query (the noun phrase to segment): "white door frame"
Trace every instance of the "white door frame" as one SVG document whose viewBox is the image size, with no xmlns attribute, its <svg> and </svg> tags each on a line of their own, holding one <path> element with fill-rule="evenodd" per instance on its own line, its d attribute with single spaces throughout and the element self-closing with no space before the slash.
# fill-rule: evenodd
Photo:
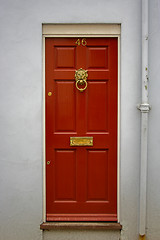
<svg viewBox="0 0 160 240">
<path fill-rule="evenodd" d="M 43 47 L 43 222 L 46 222 L 46 163 L 45 154 L 46 156 L 45 147 L 45 38 L 48 37 L 103 37 L 117 37 L 118 41 L 118 125 L 117 150 L 117 213 L 118 223 L 120 220 L 120 43 L 121 29 L 121 25 L 119 24 L 42 24 Z"/>
</svg>

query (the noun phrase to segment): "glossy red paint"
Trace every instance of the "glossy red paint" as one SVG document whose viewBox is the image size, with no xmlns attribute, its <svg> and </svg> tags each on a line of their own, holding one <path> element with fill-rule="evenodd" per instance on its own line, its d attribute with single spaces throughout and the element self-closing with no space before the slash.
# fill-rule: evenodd
<svg viewBox="0 0 160 240">
<path fill-rule="evenodd" d="M 117 38 L 86 38 L 86 46 L 76 44 L 77 38 L 46 38 L 45 58 L 46 96 L 46 162 L 50 161 L 49 165 L 46 164 L 46 197 L 47 221 L 117 221 L 117 72 L 118 66 L 117 53 Z M 76 90 L 74 77 L 75 71 L 80 68 L 88 70 L 88 88 L 83 92 Z M 72 136 L 93 136 L 93 146 L 89 147 L 70 147 L 70 138 Z M 48 92 L 52 92 L 52 96 L 48 96 Z"/>
</svg>

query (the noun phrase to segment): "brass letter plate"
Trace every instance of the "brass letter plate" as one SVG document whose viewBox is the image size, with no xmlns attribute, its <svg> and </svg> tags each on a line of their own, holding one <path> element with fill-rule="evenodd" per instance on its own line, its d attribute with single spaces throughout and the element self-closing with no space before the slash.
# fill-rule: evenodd
<svg viewBox="0 0 160 240">
<path fill-rule="evenodd" d="M 93 146 L 93 137 L 70 137 L 70 146 Z"/>
</svg>

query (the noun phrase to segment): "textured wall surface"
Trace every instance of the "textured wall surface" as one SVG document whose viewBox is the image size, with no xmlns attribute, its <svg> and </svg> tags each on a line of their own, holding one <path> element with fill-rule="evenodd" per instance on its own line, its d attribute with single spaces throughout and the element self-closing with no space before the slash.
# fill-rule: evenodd
<svg viewBox="0 0 160 240">
<path fill-rule="evenodd" d="M 121 23 L 121 59 L 120 134 L 120 213 L 120 221 L 123 226 L 121 237 L 124 240 L 133 240 L 138 238 L 139 189 L 140 137 L 140 113 L 136 108 L 137 103 L 141 103 L 141 0 L 84 0 L 78 1 L 72 0 L 68 1 L 64 0 L 41 0 L 37 1 L 31 0 L 0 0 L 0 27 L 1 31 L 0 66 L 1 79 L 0 84 L 0 130 L 1 134 L 0 153 L 0 186 L 1 190 L 0 205 L 0 240 L 41 240 L 43 235 L 38 225 L 42 222 L 42 127 L 42 106 L 43 102 L 42 95 L 42 23 Z M 149 37 L 150 71 L 150 96 L 152 107 L 150 114 L 149 146 L 148 191 L 147 213 L 148 239 L 158 239 L 159 234 L 158 225 L 160 214 L 160 205 L 159 176 L 160 164 L 159 160 L 160 152 L 159 122 L 160 110 L 155 109 L 159 102 L 159 60 L 160 16 L 159 8 L 160 2 L 156 0 L 150 0 L 150 29 L 151 37 Z M 103 240 L 103 233 L 99 233 Z"/>
<path fill-rule="evenodd" d="M 63 230 L 59 230 L 54 231 L 45 231 L 43 236 L 43 240 L 71 240 L 69 239 L 76 240 L 119 240 L 120 235 L 120 231 L 102 231 L 88 230 L 90 231 L 82 230 L 84 231 L 76 230 L 71 231 Z"/>
<path fill-rule="evenodd" d="M 160 103 L 160 96 L 159 92 L 160 86 L 160 78 L 159 74 L 160 64 L 160 60 L 159 56 L 160 50 L 160 45 L 159 41 L 160 37 L 160 0 L 150 0 L 149 3 L 149 96 L 150 102 L 152 109 L 149 114 L 149 131 L 148 154 L 148 171 L 147 194 L 147 240 L 151 240 L 160 239 L 160 189 L 160 180 L 159 176 L 160 172 L 160 107 L 159 109 Z"/>
</svg>

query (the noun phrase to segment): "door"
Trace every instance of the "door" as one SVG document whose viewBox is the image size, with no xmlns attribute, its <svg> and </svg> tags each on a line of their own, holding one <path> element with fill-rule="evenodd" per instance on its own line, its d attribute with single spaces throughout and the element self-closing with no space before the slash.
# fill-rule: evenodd
<svg viewBox="0 0 160 240">
<path fill-rule="evenodd" d="M 46 96 L 46 216 L 47 221 L 117 221 L 117 98 L 117 54 L 117 38 L 46 38 L 45 47 L 45 66 Z"/>
</svg>

